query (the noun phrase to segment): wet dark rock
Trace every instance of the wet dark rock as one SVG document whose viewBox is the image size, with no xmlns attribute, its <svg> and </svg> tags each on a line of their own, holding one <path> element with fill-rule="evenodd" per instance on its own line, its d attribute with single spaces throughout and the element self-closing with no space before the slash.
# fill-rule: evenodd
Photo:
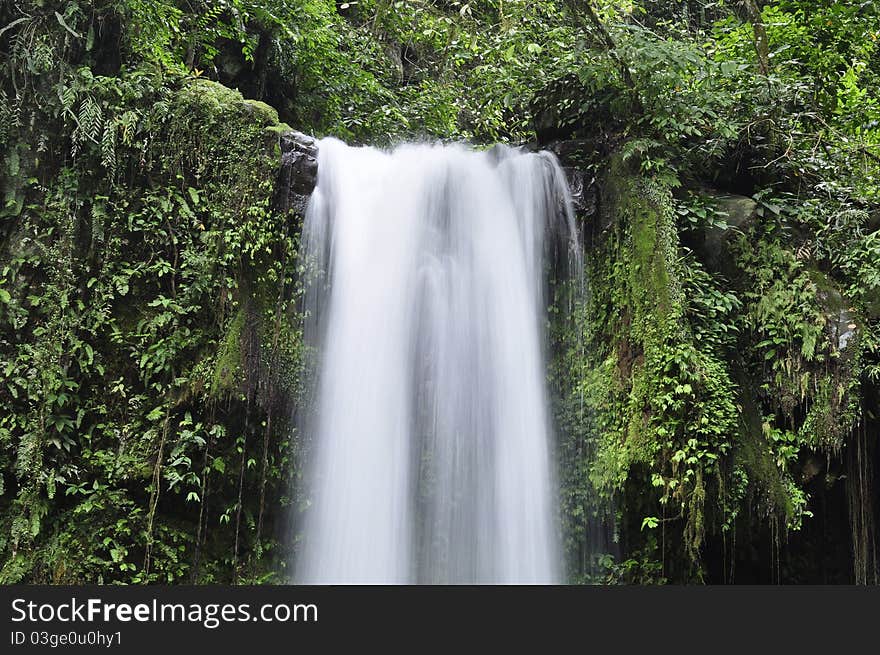
<svg viewBox="0 0 880 655">
<path fill-rule="evenodd" d="M 562 167 L 566 176 L 572 200 L 574 210 L 579 220 L 593 216 L 596 212 L 597 200 L 595 184 L 595 180 L 583 171 L 577 168 L 571 167 Z"/>
<path fill-rule="evenodd" d="M 746 230 L 755 220 L 758 216 L 758 203 L 750 197 L 734 194 L 724 193 L 704 188 L 703 193 L 707 196 L 714 207 L 724 215 L 725 226 L 715 226 L 707 228 L 702 235 L 702 243 L 691 244 L 701 251 L 704 263 L 711 269 L 729 275 L 734 274 L 736 266 L 731 257 L 728 247 L 729 241 L 733 236 Z"/>
<path fill-rule="evenodd" d="M 563 167 L 582 167 L 597 158 L 597 150 L 595 142 L 591 139 L 570 139 L 568 140 L 561 140 L 552 142 L 546 146 L 546 149 L 554 153 Z"/>
<path fill-rule="evenodd" d="M 595 215 L 597 208 L 597 190 L 595 177 L 587 171 L 590 164 L 598 159 L 596 143 L 590 139 L 564 139 L 547 142 L 542 148 L 554 154 L 559 162 L 566 176 L 572 199 L 573 206 L 578 220 L 582 221 Z"/>
<path fill-rule="evenodd" d="M 844 351 L 852 338 L 857 334 L 857 325 L 854 312 L 844 297 L 836 283 L 826 274 L 817 270 L 812 270 L 807 273 L 816 286 L 817 291 L 816 296 L 820 306 L 825 314 L 827 325 L 830 335 L 839 351 Z"/>
<path fill-rule="evenodd" d="M 312 137 L 297 131 L 289 130 L 280 135 L 281 163 L 276 190 L 276 206 L 281 212 L 292 211 L 303 214 L 308 204 L 309 197 L 316 185 L 318 165 L 317 159 L 318 149 L 316 140 Z"/>
</svg>

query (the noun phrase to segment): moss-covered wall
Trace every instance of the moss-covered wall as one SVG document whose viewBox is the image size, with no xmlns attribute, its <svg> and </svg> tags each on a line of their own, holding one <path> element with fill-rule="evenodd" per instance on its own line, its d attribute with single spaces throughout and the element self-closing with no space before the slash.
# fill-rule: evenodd
<svg viewBox="0 0 880 655">
<path fill-rule="evenodd" d="M 828 525 L 830 513 L 851 511 L 874 493 L 870 475 L 875 465 L 863 444 L 858 465 L 845 454 L 857 447 L 855 435 L 877 427 L 860 409 L 875 390 L 860 377 L 859 310 L 846 302 L 830 277 L 797 252 L 797 243 L 784 239 L 785 219 L 774 215 L 758 216 L 757 202 L 744 217 L 722 211 L 744 203 L 708 191 L 675 192 L 617 154 L 593 164 L 603 171 L 599 181 L 599 211 L 583 228 L 592 236 L 587 254 L 588 289 L 571 318 L 556 319 L 553 367 L 562 444 L 563 516 L 571 579 L 589 581 L 850 581 L 875 576 L 874 545 L 873 509 L 849 517 L 864 553 L 853 562 L 839 534 L 816 539 L 816 522 Z M 732 221 L 696 225 L 690 220 L 694 196 Z M 858 490 L 844 482 L 852 476 L 863 482 Z"/>
<path fill-rule="evenodd" d="M 297 292 L 294 273 L 299 216 L 275 211 L 273 201 L 283 129 L 274 110 L 217 83 L 197 78 L 173 80 L 156 88 L 134 108 L 140 115 L 127 144 L 117 142 L 113 160 L 95 161 L 88 152 L 48 159 L 24 176 L 25 198 L 9 210 L 2 243 L 3 291 L 0 307 L 0 394 L 5 410 L 0 420 L 3 473 L 0 552 L 3 582 L 153 582 L 261 580 L 280 575 L 284 559 L 276 551 L 276 527 L 287 488 L 291 400 L 296 394 L 301 341 L 295 307 Z M 23 174 L 7 167 L 4 176 L 7 186 Z"/>
</svg>

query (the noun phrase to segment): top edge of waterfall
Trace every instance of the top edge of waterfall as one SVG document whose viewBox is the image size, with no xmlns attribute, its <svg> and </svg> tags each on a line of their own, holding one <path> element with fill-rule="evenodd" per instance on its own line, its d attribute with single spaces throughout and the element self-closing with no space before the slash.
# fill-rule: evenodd
<svg viewBox="0 0 880 655">
<path fill-rule="evenodd" d="M 412 148 L 425 148 L 435 150 L 449 149 L 478 154 L 501 152 L 512 154 L 534 155 L 549 155 L 554 161 L 558 161 L 556 154 L 547 149 L 538 148 L 535 144 L 525 143 L 510 143 L 498 142 L 489 144 L 479 143 L 473 143 L 463 139 L 421 138 L 415 138 L 397 141 L 386 145 L 363 143 L 350 143 L 337 136 L 330 135 L 315 138 L 316 143 L 321 146 L 341 147 L 358 150 L 369 150 L 387 154 L 391 154 L 401 149 Z"/>
</svg>

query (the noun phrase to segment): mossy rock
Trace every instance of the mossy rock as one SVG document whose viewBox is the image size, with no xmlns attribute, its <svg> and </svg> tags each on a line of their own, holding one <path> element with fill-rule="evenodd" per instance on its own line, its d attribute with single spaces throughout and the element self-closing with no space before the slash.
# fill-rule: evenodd
<svg viewBox="0 0 880 655">
<path fill-rule="evenodd" d="M 726 226 L 713 226 L 705 230 L 703 241 L 701 245 L 702 257 L 709 268 L 723 273 L 731 277 L 736 271 L 736 265 L 728 249 L 729 241 L 734 234 L 742 233 L 749 228 L 758 216 L 758 203 L 751 198 L 744 196 L 732 194 L 723 194 L 713 191 L 704 189 L 703 193 L 714 207 L 724 215 Z"/>
<path fill-rule="evenodd" d="M 279 120 L 277 111 L 266 103 L 256 100 L 245 99 L 239 91 L 232 89 L 212 80 L 198 78 L 184 85 L 179 94 L 180 102 L 197 107 L 201 114 L 211 122 L 224 123 L 228 129 L 235 129 L 235 122 L 239 121 L 264 127 L 278 125 Z M 227 123 L 233 117 L 233 124 Z"/>
<path fill-rule="evenodd" d="M 816 270 L 810 270 L 807 275 L 816 286 L 817 290 L 816 297 L 825 314 L 829 326 L 831 330 L 831 336 L 836 339 L 836 348 L 841 351 L 845 350 L 850 340 L 855 334 L 857 328 L 855 316 L 848 303 L 832 279 L 823 272 Z"/>
<path fill-rule="evenodd" d="M 272 126 L 276 126 L 280 123 L 277 111 L 272 107 L 264 102 L 245 98 L 244 103 L 246 108 L 253 113 L 263 127 Z"/>
</svg>

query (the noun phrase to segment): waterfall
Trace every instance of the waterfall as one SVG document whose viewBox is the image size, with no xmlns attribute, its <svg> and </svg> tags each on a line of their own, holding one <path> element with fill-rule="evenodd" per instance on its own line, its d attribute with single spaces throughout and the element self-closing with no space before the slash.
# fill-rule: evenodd
<svg viewBox="0 0 880 655">
<path fill-rule="evenodd" d="M 526 153 L 500 146 L 481 153 L 458 145 L 403 145 L 389 152 L 326 139 L 319 141 L 318 179 L 305 219 L 301 267 L 308 279 L 306 298 L 306 341 L 315 353 L 312 406 L 302 428 L 309 456 L 307 487 L 309 502 L 302 524 L 302 543 L 294 566 L 296 583 L 554 583 L 561 579 L 553 446 L 545 377 L 545 263 L 554 249 L 580 256 L 565 176 L 551 153 Z"/>
</svg>

